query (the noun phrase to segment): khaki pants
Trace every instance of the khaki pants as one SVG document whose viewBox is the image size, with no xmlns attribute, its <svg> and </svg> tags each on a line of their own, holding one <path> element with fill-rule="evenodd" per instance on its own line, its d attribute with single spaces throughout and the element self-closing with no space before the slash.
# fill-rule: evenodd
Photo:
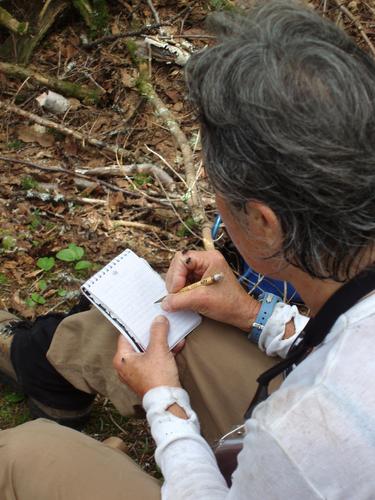
<svg viewBox="0 0 375 500">
<path fill-rule="evenodd" d="M 5 431 L 0 431 L 0 500 L 160 500 L 160 483 L 144 472 L 128 457 L 122 452 L 110 448 L 83 434 L 46 420 L 39 419 Z"/>
<path fill-rule="evenodd" d="M 198 414 L 203 434 L 208 441 L 212 442 L 237 424 L 242 423 L 244 414 L 255 391 L 257 376 L 275 363 L 275 359 L 269 358 L 254 345 L 248 341 L 245 332 L 205 318 L 201 325 L 187 337 L 186 346 L 176 357 L 179 368 L 181 383 L 190 395 L 192 407 Z M 122 415 L 133 414 L 133 404 L 141 404 L 138 399 L 118 378 L 112 364 L 117 345 L 118 331 L 95 309 L 68 317 L 59 325 L 47 355 L 49 360 L 59 373 L 77 388 L 83 391 L 102 394 L 110 399 Z"/>
<path fill-rule="evenodd" d="M 160 483 L 146 474 L 130 459 L 120 451 L 111 449 L 89 437 L 72 430 L 44 420 L 37 420 L 12 429 L 0 432 L 0 484 L 1 500 L 147 500 L 160 499 Z M 176 356 L 182 384 L 190 394 L 191 402 L 200 419 L 203 434 L 211 442 L 242 420 L 256 387 L 255 381 L 258 374 L 274 364 L 275 360 L 269 359 L 247 340 L 245 333 L 210 320 L 206 320 L 188 337 L 186 345 L 182 352 Z M 119 380 L 112 366 L 112 359 L 116 349 L 118 331 L 94 309 L 65 319 L 58 328 L 48 354 L 48 359 L 62 375 L 78 388 L 84 391 L 102 394 L 111 399 L 121 413 L 128 415 L 139 401 Z"/>
</svg>

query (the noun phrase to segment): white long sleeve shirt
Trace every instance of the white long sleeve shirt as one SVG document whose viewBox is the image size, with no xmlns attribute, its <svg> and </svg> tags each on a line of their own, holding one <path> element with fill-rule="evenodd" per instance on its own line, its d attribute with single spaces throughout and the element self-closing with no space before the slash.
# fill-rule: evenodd
<svg viewBox="0 0 375 500">
<path fill-rule="evenodd" d="M 230 490 L 220 473 L 209 445 L 200 435 L 197 417 L 190 407 L 188 395 L 183 389 L 164 387 L 152 389 L 145 396 L 143 402 L 157 447 L 156 460 L 162 470 L 165 480 L 162 490 L 162 498 L 169 500 L 274 500 L 308 500 L 312 499 L 369 500 L 375 498 L 375 391 L 373 386 L 375 379 L 375 295 L 369 295 L 339 318 L 324 341 L 287 377 L 279 389 L 257 407 L 251 419 L 246 422 L 246 436 Z M 165 409 L 175 402 L 185 409 L 189 420 L 179 419 Z M 262 348 L 274 354 L 277 349 L 268 331 L 269 339 L 263 339 Z"/>
</svg>

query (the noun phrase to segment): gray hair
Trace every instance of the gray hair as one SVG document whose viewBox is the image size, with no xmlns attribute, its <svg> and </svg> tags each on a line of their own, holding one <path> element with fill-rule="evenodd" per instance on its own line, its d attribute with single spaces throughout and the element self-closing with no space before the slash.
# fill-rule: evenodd
<svg viewBox="0 0 375 500">
<path fill-rule="evenodd" d="M 282 254 L 289 262 L 315 277 L 342 281 L 353 275 L 353 267 L 366 249 L 373 247 L 375 238 L 375 62 L 355 45 L 344 32 L 312 11 L 294 3 L 275 0 L 255 7 L 248 16 L 233 14 L 221 14 L 210 21 L 217 28 L 224 27 L 219 43 L 192 56 L 186 68 L 186 76 L 190 97 L 198 108 L 201 117 L 203 149 L 207 172 L 214 186 L 234 208 L 244 210 L 249 200 L 258 200 L 272 208 L 280 222 L 284 236 Z"/>
</svg>

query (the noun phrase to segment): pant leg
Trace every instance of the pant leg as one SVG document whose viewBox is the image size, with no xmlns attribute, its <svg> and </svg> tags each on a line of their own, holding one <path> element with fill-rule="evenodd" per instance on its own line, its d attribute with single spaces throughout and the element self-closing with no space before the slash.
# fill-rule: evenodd
<svg viewBox="0 0 375 500">
<path fill-rule="evenodd" d="M 39 419 L 0 433 L 0 488 L 2 500 L 136 500 L 160 500 L 160 483 L 143 471 L 128 457 L 122 452 L 112 449 L 85 435 L 49 421 Z"/>
<path fill-rule="evenodd" d="M 235 328 L 206 318 L 201 326 L 189 336 L 185 347 L 176 358 L 179 369 L 180 379 L 184 388 L 189 393 L 193 408 L 198 414 L 202 433 L 208 441 L 212 443 L 236 425 L 243 423 L 243 416 L 248 407 L 257 387 L 256 378 L 263 372 L 275 364 L 279 359 L 268 357 L 255 345 L 248 340 L 245 333 Z"/>
<path fill-rule="evenodd" d="M 199 327 L 187 337 L 186 345 L 180 354 L 176 356 L 182 384 L 189 392 L 193 409 L 197 412 L 201 423 L 202 432 L 209 441 L 213 441 L 233 426 L 242 422 L 244 413 L 255 391 L 257 376 L 276 362 L 274 358 L 269 358 L 254 345 L 247 340 L 245 333 L 235 328 L 205 318 Z M 140 401 L 120 382 L 112 365 L 112 359 L 116 350 L 118 331 L 96 309 L 87 312 L 74 315 L 66 319 L 59 325 L 48 353 L 48 358 L 55 368 L 76 387 L 87 392 L 97 392 L 108 397 L 122 414 L 132 414 L 132 406 Z"/>
<path fill-rule="evenodd" d="M 140 404 L 139 398 L 119 381 L 117 374 L 113 367 L 112 360 L 117 348 L 118 331 L 96 308 L 69 316 L 60 323 L 56 331 L 47 354 L 47 358 L 57 371 L 76 388 L 89 393 L 98 393 L 109 398 L 121 414 L 128 415 L 133 414 L 133 405 Z"/>
</svg>

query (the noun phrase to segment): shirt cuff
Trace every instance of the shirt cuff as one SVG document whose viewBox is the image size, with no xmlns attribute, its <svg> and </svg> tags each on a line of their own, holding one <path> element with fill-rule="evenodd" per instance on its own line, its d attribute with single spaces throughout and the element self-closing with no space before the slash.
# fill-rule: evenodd
<svg viewBox="0 0 375 500">
<path fill-rule="evenodd" d="M 161 386 L 150 390 L 146 393 L 143 399 L 143 406 L 146 412 L 148 422 L 151 428 L 151 432 L 157 446 L 155 454 L 155 459 L 159 464 L 159 458 L 164 449 L 174 441 L 187 438 L 199 441 L 203 440 L 200 434 L 200 428 L 197 416 L 191 407 L 188 394 L 183 388 Z M 166 410 L 173 404 L 179 405 L 185 412 L 188 418 L 184 419 L 178 417 Z"/>
<path fill-rule="evenodd" d="M 269 356 L 278 356 L 285 358 L 291 346 L 296 338 L 303 330 L 310 318 L 299 313 L 298 309 L 295 305 L 291 306 L 282 302 L 276 305 L 274 311 L 263 329 L 258 342 L 259 348 Z M 293 319 L 295 329 L 295 333 L 290 337 L 286 339 L 283 339 L 286 324 Z"/>
</svg>

